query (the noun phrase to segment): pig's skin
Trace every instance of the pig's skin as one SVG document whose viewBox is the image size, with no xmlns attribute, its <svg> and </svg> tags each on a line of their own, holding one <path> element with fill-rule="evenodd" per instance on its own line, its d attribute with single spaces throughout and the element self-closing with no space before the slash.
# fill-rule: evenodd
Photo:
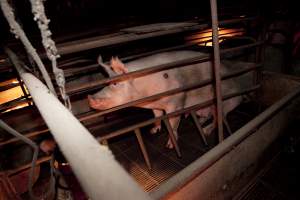
<svg viewBox="0 0 300 200">
<path fill-rule="evenodd" d="M 89 104 L 93 109 L 104 110 L 135 100 L 160 93 L 187 85 L 193 84 L 203 80 L 209 79 L 212 75 L 212 67 L 211 62 L 206 62 L 173 69 L 167 70 L 140 77 L 119 82 L 115 84 L 111 84 L 95 94 L 91 96 L 88 96 Z M 167 114 L 168 113 L 212 99 L 214 95 L 213 89 L 211 85 L 185 92 L 178 93 L 170 96 L 164 97 L 158 100 L 137 105 L 137 107 L 152 109 L 154 112 L 155 117 L 161 116 L 164 110 Z M 128 63 L 124 64 L 117 58 L 112 58 L 110 67 L 112 68 L 115 74 L 122 74 L 147 68 L 154 66 L 177 61 L 197 56 L 206 55 L 202 53 L 193 51 L 175 51 L 157 54 L 136 60 Z M 225 116 L 230 111 L 236 107 L 241 101 L 241 97 L 236 97 L 223 102 L 223 111 Z M 227 80 L 222 82 L 222 93 L 225 94 L 238 91 L 238 85 L 232 80 Z M 197 111 L 197 115 L 201 118 L 206 118 L 210 116 L 215 116 L 215 106 L 201 109 Z M 169 120 L 175 135 L 177 139 L 177 130 L 180 120 L 180 116 L 171 118 Z M 206 127 L 204 131 L 207 135 L 216 127 L 215 119 L 213 123 Z M 154 127 L 151 131 L 153 133 L 160 130 L 160 124 L 156 123 Z M 221 68 L 221 74 L 228 73 L 227 67 L 223 66 Z M 168 148 L 174 148 L 169 138 L 167 145 Z"/>
</svg>

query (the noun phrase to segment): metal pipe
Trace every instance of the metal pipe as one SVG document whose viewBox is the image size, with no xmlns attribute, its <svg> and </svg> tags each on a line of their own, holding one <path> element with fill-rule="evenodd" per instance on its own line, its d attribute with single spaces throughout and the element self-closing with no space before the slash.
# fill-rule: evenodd
<svg viewBox="0 0 300 200">
<path fill-rule="evenodd" d="M 48 87 L 51 92 L 56 95 L 56 94 L 55 90 L 48 73 L 42 61 L 34 48 L 23 30 L 20 25 L 16 22 L 15 18 L 14 13 L 11 7 L 8 3 L 7 0 L 0 0 L 0 4 L 4 15 L 13 32 L 22 42 L 29 55 L 31 55 L 34 60 L 39 68 Z"/>
<path fill-rule="evenodd" d="M 184 169 L 172 177 L 161 185 L 149 195 L 155 199 L 160 199 L 173 192 L 179 189 L 188 182 L 192 180 L 212 165 L 229 152 L 254 132 L 260 126 L 270 119 L 279 112 L 293 100 L 299 97 L 300 93 L 300 86 L 293 91 L 278 101 L 245 125 L 234 133 L 234 134 L 227 138 L 222 142 L 199 158 Z"/>
<path fill-rule="evenodd" d="M 212 37 L 213 41 L 214 57 L 214 71 L 215 85 L 215 89 L 217 104 L 216 106 L 217 110 L 217 114 L 218 134 L 219 142 L 223 141 L 224 140 L 223 131 L 223 121 L 222 100 L 221 81 L 220 68 L 221 64 L 220 57 L 219 38 L 218 29 L 218 21 L 217 8 L 217 4 L 216 0 L 210 0 L 211 11 L 212 23 Z"/>
<path fill-rule="evenodd" d="M 206 86 L 212 83 L 214 81 L 210 78 L 197 83 L 188 85 L 178 88 L 147 97 L 126 103 L 122 105 L 114 107 L 113 108 L 91 114 L 87 116 L 84 116 L 80 117 L 80 120 L 83 121 L 109 113 L 122 109 L 129 107 L 135 106 L 139 104 L 156 100 L 162 97 L 167 96 L 181 92 L 198 88 Z M 256 69 L 262 66 L 258 64 L 248 68 L 240 70 L 238 70 L 232 73 L 226 74 L 222 76 L 222 80 L 225 80 L 233 77 L 238 76 Z"/>
<path fill-rule="evenodd" d="M 21 140 L 30 146 L 34 149 L 34 152 L 31 164 L 31 169 L 30 169 L 28 185 L 28 189 L 30 196 L 31 199 L 37 199 L 37 198 L 34 194 L 32 189 L 33 185 L 34 172 L 36 164 L 36 161 L 38 157 L 39 152 L 39 148 L 37 144 L 31 140 L 21 134 L 9 126 L 4 122 L 1 119 L 0 122 L 0 127 L 7 131 L 9 133 L 13 135 Z M 51 188 L 53 192 L 53 188 L 51 186 Z M 50 180 L 53 181 L 53 179 Z M 53 185 L 52 183 L 51 185 Z"/>
<path fill-rule="evenodd" d="M 31 164 L 27 164 L 25 165 L 24 165 L 14 169 L 6 171 L 5 173 L 6 173 L 8 177 L 12 176 L 17 173 L 21 171 L 25 170 L 31 167 Z M 36 160 L 35 165 L 38 165 L 42 163 L 50 161 L 52 158 L 52 156 L 45 156 L 47 157 L 43 157 Z"/>
<path fill-rule="evenodd" d="M 194 26 L 188 27 L 184 27 L 176 28 L 168 30 L 164 30 L 150 33 L 142 34 L 136 34 L 132 33 L 113 36 L 109 38 L 103 38 L 103 36 L 99 36 L 91 38 L 73 41 L 57 45 L 58 49 L 58 54 L 63 55 L 78 52 L 95 48 L 103 47 L 113 45 L 144 39 L 150 38 L 167 35 L 190 31 L 193 31 L 201 29 L 208 28 L 210 24 L 199 24 Z M 256 17 L 250 17 L 246 18 L 237 18 L 228 20 L 224 20 L 220 22 L 220 25 L 224 25 L 242 22 L 256 19 Z"/>
<path fill-rule="evenodd" d="M 170 95 L 175 94 L 180 92 L 197 88 L 206 86 L 207 85 L 212 83 L 212 79 L 208 79 L 198 83 L 171 90 L 166 92 L 161 93 L 151 96 L 136 100 L 107 110 L 101 112 L 91 113 L 86 116 L 81 116 L 80 115 L 79 120 L 83 122 L 105 114 L 129 107 L 149 101 L 152 101 L 161 98 L 161 97 Z M 248 72 L 249 72 L 258 68 L 261 67 L 261 63 L 256 65 L 248 67 L 250 68 L 235 71 L 235 72 L 228 74 L 226 74 L 221 78 L 225 80 Z M 48 129 L 32 132 L 25 134 L 26 137 L 33 137 L 38 135 L 44 133 L 48 132 Z M 0 146 L 6 145 L 15 142 L 19 140 L 17 138 L 13 138 L 8 140 L 0 142 Z"/>
<path fill-rule="evenodd" d="M 158 65 L 153 67 L 140 70 L 127 73 L 123 75 L 119 75 L 114 77 L 95 81 L 84 84 L 82 84 L 79 86 L 71 88 L 67 88 L 67 92 L 69 95 L 73 95 L 80 92 L 93 88 L 93 89 L 102 87 L 101 86 L 101 85 L 115 82 L 128 79 L 129 78 L 134 78 L 165 70 L 172 69 L 178 67 L 182 67 L 193 64 L 209 61 L 211 58 L 210 54 L 206 56 L 199 56 L 186 59 L 166 64 Z M 262 44 L 261 42 L 258 42 L 253 44 L 245 45 L 238 47 L 230 48 L 222 50 L 221 51 L 221 55 L 223 55 L 229 52 L 234 51 L 255 47 Z"/>
<path fill-rule="evenodd" d="M 36 105 L 49 128 L 57 143 L 66 158 L 71 165 L 73 171 L 87 195 L 92 199 L 110 199 L 114 200 L 121 199 L 151 199 L 137 184 L 118 163 L 111 152 L 107 147 L 100 145 L 88 131 L 73 115 L 69 110 L 65 108 L 53 94 L 49 92 L 46 86 L 39 80 L 31 74 L 24 71 L 18 63 L 16 67 L 21 77 L 24 81 Z"/>
<path fill-rule="evenodd" d="M 198 104 L 179 110 L 163 115 L 159 117 L 153 118 L 143 122 L 124 128 L 113 132 L 106 135 L 102 137 L 98 138 L 98 140 L 105 140 L 124 134 L 124 133 L 129 132 L 137 128 L 139 128 L 155 123 L 153 122 L 159 121 L 173 117 L 180 115 L 184 113 L 188 113 L 194 110 L 198 110 L 201 108 L 207 107 L 213 104 L 215 99 L 216 98 L 209 100 L 202 103 Z M 230 94 L 224 96 L 222 99 L 225 100 L 251 92 L 255 91 L 256 90 L 261 87 L 258 85 L 245 90 L 243 90 L 243 91 Z"/>
</svg>

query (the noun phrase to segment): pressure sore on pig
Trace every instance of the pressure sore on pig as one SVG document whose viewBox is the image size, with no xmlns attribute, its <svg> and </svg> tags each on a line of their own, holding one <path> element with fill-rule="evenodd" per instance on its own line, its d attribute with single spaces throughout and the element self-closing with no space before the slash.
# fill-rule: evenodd
<svg viewBox="0 0 300 200">
<path fill-rule="evenodd" d="M 150 96 L 187 85 L 194 84 L 212 77 L 212 66 L 211 62 L 204 62 L 183 67 L 166 70 L 136 78 L 132 78 L 111 84 L 93 95 L 88 95 L 88 100 L 90 107 L 99 110 L 104 110 L 139 99 Z M 109 65 L 104 64 L 99 55 L 98 62 L 106 71 L 110 77 L 159 65 L 177 61 L 203 55 L 203 53 L 192 51 L 172 51 L 153 55 L 123 64 L 118 58 L 112 58 Z M 140 104 L 137 107 L 152 109 L 155 117 L 161 116 L 163 112 L 170 113 L 183 108 L 192 106 L 211 99 L 214 97 L 213 87 L 210 85 L 204 87 L 163 97 L 157 100 Z M 213 117 L 213 122 L 203 129 L 205 134 L 209 134 L 216 128 L 215 106 L 212 106 L 200 109 L 196 112 L 201 123 L 210 117 Z M 226 94 L 239 91 L 238 84 L 233 80 L 226 80 L 222 82 L 222 93 Z M 241 97 L 236 97 L 223 102 L 223 112 L 225 116 L 241 102 Z M 169 121 L 176 138 L 178 138 L 177 131 L 180 121 L 180 116 L 170 118 Z M 154 133 L 158 132 L 161 128 L 160 122 L 156 122 L 150 132 Z M 226 66 L 221 66 L 221 74 L 228 73 L 229 71 Z M 174 148 L 170 138 L 166 146 L 169 148 Z"/>
</svg>

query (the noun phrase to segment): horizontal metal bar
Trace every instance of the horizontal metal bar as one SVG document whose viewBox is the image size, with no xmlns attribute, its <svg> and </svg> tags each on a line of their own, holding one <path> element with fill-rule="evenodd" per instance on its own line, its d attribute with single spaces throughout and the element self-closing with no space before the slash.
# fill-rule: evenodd
<svg viewBox="0 0 300 200">
<path fill-rule="evenodd" d="M 185 86 L 171 90 L 154 95 L 140 99 L 118 106 L 102 111 L 85 116 L 80 118 L 81 121 L 84 121 L 112 112 L 129 107 L 135 106 L 139 104 L 156 100 L 165 96 L 167 96 L 178 93 L 184 91 L 190 90 L 206 86 L 212 83 L 214 81 L 211 79 L 207 79 L 197 83 Z M 243 74 L 254 70 L 257 69 L 263 65 L 261 64 L 256 64 L 253 66 L 249 67 L 245 69 L 238 70 L 232 73 L 226 74 L 222 76 L 222 80 L 225 80 L 233 77 L 238 76 Z"/>
<path fill-rule="evenodd" d="M 21 96 L 21 97 L 14 99 L 10 101 L 4 103 L 0 105 L 0 112 L 2 112 L 12 107 L 16 106 L 21 103 L 27 102 L 31 102 L 30 96 L 29 98 L 25 96 Z"/>
<path fill-rule="evenodd" d="M 101 137 L 98 138 L 98 140 L 106 140 L 123 134 L 131 131 L 137 128 L 139 128 L 152 124 L 157 121 L 162 121 L 160 120 L 166 119 L 180 115 L 184 113 L 188 113 L 194 110 L 196 110 L 202 108 L 207 107 L 214 104 L 215 98 L 211 99 L 213 100 L 209 100 L 199 104 L 192 106 L 179 110 L 167 114 L 159 117 L 153 118 L 143 122 L 127 127 L 123 129 L 118 130 Z M 251 92 L 252 92 L 260 88 L 260 85 L 258 85 L 248 89 L 238 92 L 226 95 L 221 99 L 224 100 L 225 100 Z"/>
<path fill-rule="evenodd" d="M 20 75 L 29 91 L 37 107 L 65 157 L 70 164 L 74 173 L 88 196 L 93 199 L 110 199 L 114 200 L 121 199 L 150 199 L 148 195 L 146 194 L 120 165 L 114 158 L 113 154 L 107 147 L 100 145 L 90 133 L 74 116 L 48 89 L 43 83 L 31 74 L 19 69 Z M 17 63 L 16 61 L 16 69 L 21 67 Z M 110 176 L 113 172 L 114 176 Z"/>
<path fill-rule="evenodd" d="M 103 36 L 101 36 L 80 40 L 78 40 L 57 45 L 58 49 L 58 54 L 63 55 L 67 54 L 74 53 L 91 49 L 96 48 L 119 44 L 138 40 L 150 38 L 167 35 L 184 32 L 197 30 L 207 28 L 211 26 L 208 24 L 200 24 L 195 26 L 187 27 L 176 28 L 169 30 L 164 30 L 151 33 L 141 34 L 134 34 L 134 33 L 118 35 L 103 39 Z M 254 17 L 249 17 L 247 18 L 239 18 L 227 20 L 220 21 L 220 25 L 225 25 L 247 21 L 257 19 Z"/>
<path fill-rule="evenodd" d="M 28 133 L 25 133 L 24 136 L 28 138 L 31 138 L 39 135 L 43 133 L 46 133 L 50 130 L 46 128 L 46 129 L 41 130 Z M 19 141 L 21 141 L 17 138 L 15 137 L 8 140 L 4 141 L 2 141 L 0 143 L 0 147 L 5 145 L 9 144 Z"/>
<path fill-rule="evenodd" d="M 80 92 L 88 90 L 92 88 L 93 89 L 99 88 L 104 84 L 112 83 L 115 82 L 125 80 L 129 78 L 134 78 L 165 70 L 172 69 L 178 67 L 183 67 L 189 65 L 207 61 L 211 60 L 211 55 L 206 55 L 208 56 L 199 56 L 170 63 L 159 65 L 153 67 L 140 70 L 127 73 L 123 75 L 119 75 L 114 77 L 100 80 L 83 84 L 79 86 L 71 88 L 67 88 L 66 90 L 68 94 L 69 95 L 73 95 Z M 245 45 L 238 47 L 231 48 L 223 50 L 221 50 L 221 55 L 225 55 L 224 54 L 232 51 L 236 51 L 249 48 L 252 48 L 262 44 L 262 42 L 258 42 L 253 44 Z"/>
<path fill-rule="evenodd" d="M 24 165 L 14 169 L 6 171 L 5 172 L 8 176 L 12 176 L 17 173 L 21 171 L 25 170 L 31 167 L 31 166 L 30 162 L 29 164 Z M 38 160 L 34 163 L 37 165 L 39 165 L 40 164 L 51 160 L 51 156 L 47 156 L 45 157 L 44 157 L 37 159 Z"/>
<path fill-rule="evenodd" d="M 300 87 L 297 88 L 275 103 L 267 109 L 234 133 L 234 134 L 227 138 L 222 142 L 192 163 L 184 169 L 172 177 L 161 185 L 155 191 L 151 192 L 151 196 L 155 199 L 159 199 L 164 197 L 168 194 L 181 188 L 183 185 L 192 180 L 206 169 L 208 168 L 229 152 L 236 146 L 239 144 L 255 131 L 256 129 L 274 116 L 279 112 L 292 101 L 299 97 L 300 93 Z"/>
<path fill-rule="evenodd" d="M 198 83 L 171 90 L 166 92 L 161 93 L 141 99 L 130 102 L 101 112 L 92 113 L 85 116 L 82 116 L 78 117 L 81 122 L 86 121 L 93 118 L 118 110 L 129 107 L 149 101 L 152 101 L 161 98 L 161 97 L 171 95 L 179 92 L 193 89 L 205 86 L 211 83 L 212 83 L 212 79 L 208 79 Z M 235 71 L 235 72 L 229 74 L 225 74 L 222 78 L 222 80 L 228 79 L 233 77 L 238 76 L 256 69 L 262 66 L 261 64 L 257 64 L 245 69 Z M 50 130 L 46 129 L 42 129 L 44 130 L 36 131 L 24 134 L 25 136 L 30 138 L 39 135 L 43 133 L 46 133 Z M 13 143 L 18 141 L 18 139 L 17 138 L 13 138 L 8 140 L 0 142 L 0 146 L 1 146 Z"/>
<path fill-rule="evenodd" d="M 8 90 L 12 88 L 14 88 L 20 85 L 19 83 L 10 83 L 3 86 L 0 86 L 0 92 Z"/>
</svg>

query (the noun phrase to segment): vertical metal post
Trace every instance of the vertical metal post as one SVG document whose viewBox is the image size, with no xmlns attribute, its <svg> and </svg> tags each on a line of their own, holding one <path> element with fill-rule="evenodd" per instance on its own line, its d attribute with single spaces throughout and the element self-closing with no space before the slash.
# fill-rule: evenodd
<svg viewBox="0 0 300 200">
<path fill-rule="evenodd" d="M 223 125 L 222 121 L 223 117 L 222 112 L 222 98 L 221 87 L 220 68 L 220 64 L 221 66 L 220 59 L 219 41 L 218 36 L 218 23 L 217 8 L 217 4 L 216 0 L 210 0 L 211 11 L 212 23 L 212 37 L 213 41 L 214 57 L 214 69 L 215 83 L 215 87 L 217 103 L 217 116 L 218 130 L 218 134 L 219 142 L 223 141 L 224 138 L 223 133 Z"/>
</svg>

